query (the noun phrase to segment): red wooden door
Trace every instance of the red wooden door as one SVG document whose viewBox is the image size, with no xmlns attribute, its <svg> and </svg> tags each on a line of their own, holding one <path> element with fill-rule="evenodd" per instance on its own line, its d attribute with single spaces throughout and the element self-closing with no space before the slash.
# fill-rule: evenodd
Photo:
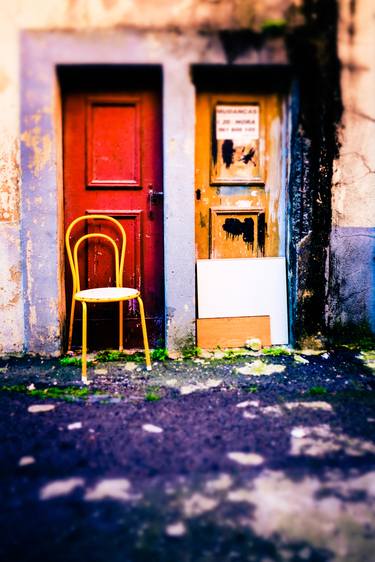
<svg viewBox="0 0 375 562">
<path fill-rule="evenodd" d="M 72 220 L 81 215 L 97 213 L 107 214 L 119 220 L 125 228 L 127 240 L 124 281 L 124 286 L 139 288 L 144 301 L 150 343 L 154 346 L 162 344 L 164 336 L 163 240 L 162 163 L 161 114 L 160 89 L 151 85 L 147 87 L 142 85 L 142 89 L 129 88 L 125 91 L 81 90 L 68 91 L 64 97 L 64 199 L 65 229 Z M 89 305 L 89 346 L 93 349 L 117 346 L 117 305 Z M 109 251 L 105 244 L 94 242 L 84 252 L 81 260 L 86 288 L 114 285 L 113 266 Z M 130 302 L 125 312 L 124 343 L 126 348 L 142 346 L 140 323 L 136 302 Z M 67 318 L 70 312 L 71 292 L 70 271 L 66 267 Z M 80 308 L 78 305 L 73 338 L 73 342 L 80 342 Z M 81 227 L 90 230 L 90 225 Z"/>
</svg>

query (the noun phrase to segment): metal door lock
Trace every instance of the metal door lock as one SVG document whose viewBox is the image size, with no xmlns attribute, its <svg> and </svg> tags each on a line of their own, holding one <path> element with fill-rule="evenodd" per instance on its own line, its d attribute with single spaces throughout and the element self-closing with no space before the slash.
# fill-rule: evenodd
<svg viewBox="0 0 375 562">
<path fill-rule="evenodd" d="M 148 189 L 149 187 L 148 193 L 149 213 L 150 217 L 152 217 L 153 211 L 153 205 L 157 203 L 159 199 L 163 197 L 163 192 L 160 192 L 154 191 L 152 184 L 149 184 Z"/>
</svg>

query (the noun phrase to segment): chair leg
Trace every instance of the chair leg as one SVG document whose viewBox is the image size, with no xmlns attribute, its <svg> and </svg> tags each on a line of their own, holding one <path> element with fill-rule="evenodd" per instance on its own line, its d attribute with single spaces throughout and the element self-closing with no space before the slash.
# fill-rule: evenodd
<svg viewBox="0 0 375 562">
<path fill-rule="evenodd" d="M 82 302 L 82 361 L 82 381 L 84 384 L 88 384 L 87 373 L 87 306 L 86 302 Z"/>
<path fill-rule="evenodd" d="M 122 352 L 123 350 L 123 301 L 120 301 L 119 304 L 119 351 Z"/>
<path fill-rule="evenodd" d="M 70 352 L 71 350 L 72 343 L 73 325 L 74 321 L 75 305 L 75 301 L 73 297 L 72 299 L 70 315 L 69 327 L 68 338 L 68 347 L 67 351 Z"/>
<path fill-rule="evenodd" d="M 143 302 L 141 298 L 137 296 L 140 312 L 142 329 L 144 345 L 146 363 L 146 367 L 149 372 L 152 369 L 151 364 L 150 354 L 148 342 L 146 323 L 145 318 Z"/>
</svg>

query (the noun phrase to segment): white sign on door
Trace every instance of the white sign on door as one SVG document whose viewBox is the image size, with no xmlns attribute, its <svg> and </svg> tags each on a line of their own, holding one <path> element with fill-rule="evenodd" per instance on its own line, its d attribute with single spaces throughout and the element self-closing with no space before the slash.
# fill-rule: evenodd
<svg viewBox="0 0 375 562">
<path fill-rule="evenodd" d="M 235 144 L 246 144 L 250 141 L 259 139 L 259 106 L 254 104 L 252 105 L 216 105 L 216 136 L 217 140 L 224 140 L 229 139 L 235 142 Z"/>
</svg>

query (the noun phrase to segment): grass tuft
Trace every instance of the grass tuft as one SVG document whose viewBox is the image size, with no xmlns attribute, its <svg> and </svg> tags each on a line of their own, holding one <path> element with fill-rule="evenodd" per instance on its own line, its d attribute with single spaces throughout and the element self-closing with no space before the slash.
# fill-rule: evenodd
<svg viewBox="0 0 375 562">
<path fill-rule="evenodd" d="M 314 386 L 309 389 L 308 394 L 312 396 L 322 395 L 326 395 L 328 392 L 328 391 L 325 387 L 319 386 Z"/>
</svg>

